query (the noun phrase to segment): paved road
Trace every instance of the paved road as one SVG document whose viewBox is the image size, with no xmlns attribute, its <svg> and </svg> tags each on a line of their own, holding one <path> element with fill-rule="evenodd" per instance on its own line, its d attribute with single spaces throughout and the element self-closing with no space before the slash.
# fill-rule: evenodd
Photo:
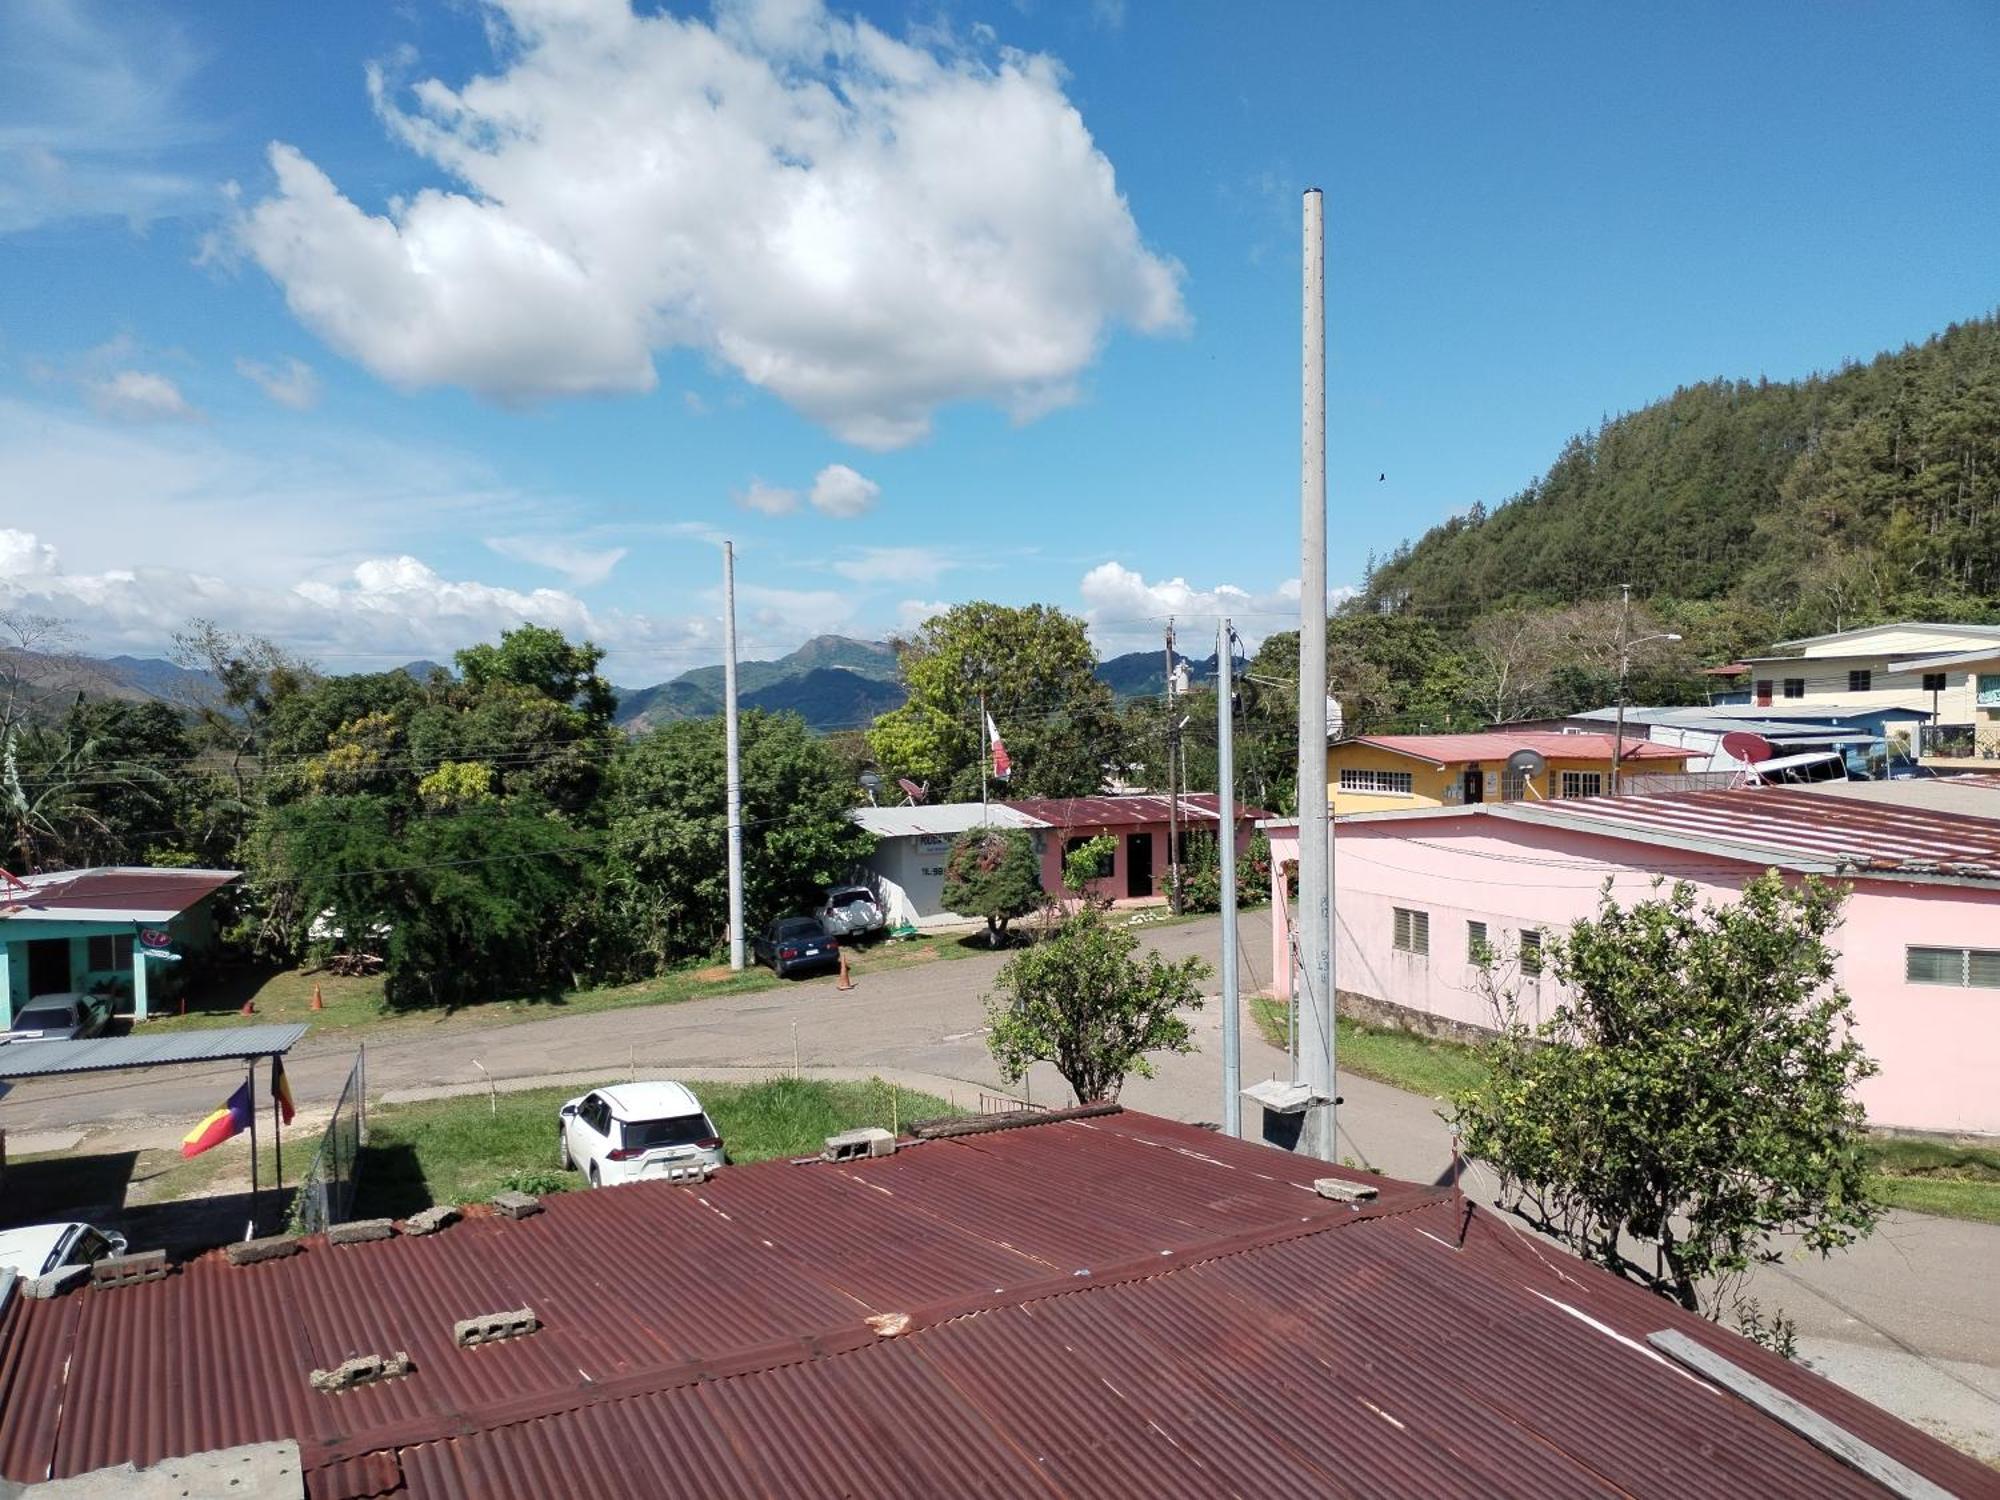
<svg viewBox="0 0 2000 1500">
<path fill-rule="evenodd" d="M 370 1094 L 405 1098 L 483 1087 L 485 1074 L 501 1081 L 637 1073 L 694 1077 L 787 1070 L 879 1074 L 976 1104 L 980 1091 L 1006 1092 L 985 1047 L 982 998 L 1001 959 L 981 956 L 866 973 L 854 992 L 840 993 L 830 978 L 685 1004 L 549 1017 L 503 1025 L 458 1018 L 401 1025 L 368 1044 Z M 1759 1274 L 1752 1293 L 1797 1320 L 1807 1354 L 1830 1374 L 1907 1415 L 1929 1418 L 2000 1457 L 2000 1228 L 1899 1213 L 1862 1245 L 1829 1261 L 1801 1260 Z M 232 1066 L 24 1085 L 0 1103 L 0 1121 L 11 1134 L 108 1124 L 127 1134 L 155 1124 L 176 1138 L 240 1073 Z M 1432 1101 L 1364 1079 L 1342 1080 L 1341 1155 L 1399 1178 L 1438 1182 L 1451 1170 L 1451 1138 Z M 1160 1061 L 1156 1078 L 1130 1080 L 1123 1097 L 1131 1106 L 1183 1119 L 1219 1119 L 1220 1018 L 1211 1004 L 1198 1018 L 1201 1051 Z M 332 1099 L 353 1059 L 352 1040 L 307 1037 L 288 1065 L 301 1106 Z M 1218 921 L 1140 928 L 1148 943 L 1170 956 L 1217 953 Z M 1241 918 L 1245 990 L 1267 981 L 1268 913 Z M 1287 1072 L 1286 1059 L 1245 1024 L 1242 1067 L 1246 1082 Z M 1038 1067 L 1025 1089 L 1037 1101 L 1067 1098 L 1054 1071 Z M 1476 1171 L 1464 1184 L 1474 1193 L 1492 1185 Z"/>
</svg>

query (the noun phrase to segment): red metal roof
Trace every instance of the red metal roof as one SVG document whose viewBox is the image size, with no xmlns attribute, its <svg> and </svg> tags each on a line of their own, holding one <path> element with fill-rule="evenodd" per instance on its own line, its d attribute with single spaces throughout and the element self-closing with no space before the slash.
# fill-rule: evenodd
<svg viewBox="0 0 2000 1500">
<path fill-rule="evenodd" d="M 1552 760 L 1609 760 L 1615 747 L 1613 734 L 1512 731 L 1501 728 L 1476 733 L 1454 734 L 1362 736 L 1344 743 L 1363 744 L 1422 759 L 1440 765 L 1470 762 L 1503 761 L 1518 751 L 1529 748 Z M 1699 752 L 1641 739 L 1636 727 L 1624 740 L 1623 760 L 1671 760 L 1684 761 Z"/>
<path fill-rule="evenodd" d="M 1125 794 L 1063 799 L 1044 798 L 1010 799 L 1004 805 L 1057 829 L 1105 828 L 1167 823 L 1174 799 L 1160 794 Z M 1180 818 L 1214 823 L 1220 819 L 1219 799 L 1216 793 L 1187 793 L 1178 798 Z M 1235 812 L 1239 821 L 1252 821 L 1267 814 L 1253 807 L 1239 805 Z"/>
<path fill-rule="evenodd" d="M 1338 1170 L 1168 1121 L 1126 1113 L 909 1145 L 892 1157 L 846 1164 L 731 1167 L 700 1188 L 650 1184 L 562 1195 L 526 1221 L 477 1216 L 431 1237 L 329 1247 L 247 1268 L 208 1255 L 153 1283 L 11 1304 L 0 1321 L 0 1473 L 21 1481 L 284 1435 L 297 1438 L 314 1500 L 367 1496 L 909 1495 L 1472 1494 L 1879 1495 L 1871 1480 L 1642 1346 L 1649 1331 L 1678 1328 L 1939 1484 L 1966 1494 L 1993 1490 L 1992 1473 L 1857 1398 L 1606 1273 L 1541 1246 L 1450 1190 L 1381 1182 L 1381 1201 L 1360 1209 L 1318 1198 L 1309 1181 Z M 332 1396 L 312 1391 L 307 1374 L 355 1353 L 409 1352 L 413 1373 Z M 471 1349 L 452 1346 L 454 1319 L 526 1306 L 543 1322 L 539 1333 Z"/>
<path fill-rule="evenodd" d="M 1975 880 L 2000 880 L 2000 821 L 1893 803 L 1829 796 L 1799 787 L 1762 787 L 1496 805 L 1481 808 L 1492 816 L 1560 824 L 1586 831 L 1726 854 L 1757 863 L 1840 873 L 1954 877 Z"/>
<path fill-rule="evenodd" d="M 29 877 L 25 883 L 32 895 L 13 888 L 0 889 L 0 916 L 73 916 L 83 913 L 103 913 L 112 918 L 165 921 L 185 911 L 240 876 L 238 871 L 157 867 L 103 867 L 72 871 L 64 871 Z"/>
</svg>

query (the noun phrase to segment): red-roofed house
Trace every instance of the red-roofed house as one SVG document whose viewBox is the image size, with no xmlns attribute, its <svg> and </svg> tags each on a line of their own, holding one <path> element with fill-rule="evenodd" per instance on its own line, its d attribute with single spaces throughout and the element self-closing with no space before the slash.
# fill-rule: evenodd
<svg viewBox="0 0 2000 1500">
<path fill-rule="evenodd" d="M 135 1020 L 145 1020 L 151 1006 L 183 983 L 183 958 L 212 944 L 211 896 L 240 877 L 237 871 L 187 868 L 103 867 L 0 880 L 0 1031 L 32 997 L 54 993 L 110 993 L 116 1011 L 130 1010 Z"/>
<path fill-rule="evenodd" d="M 1004 805 L 1052 829 L 1042 842 L 1044 890 L 1061 893 L 1066 854 L 1092 838 L 1109 834 L 1118 843 L 1090 890 L 1095 897 L 1117 901 L 1165 897 L 1170 869 L 1171 831 L 1177 821 L 1184 864 L 1193 854 L 1196 841 L 1216 838 L 1220 822 L 1219 797 L 1213 793 L 1189 793 L 1176 799 L 1154 794 L 1124 794 L 1065 799 L 1016 799 Z M 1256 820 L 1266 815 L 1257 808 L 1238 804 L 1234 848 L 1241 855 L 1254 837 Z"/>
<path fill-rule="evenodd" d="M 1329 800 L 1336 815 L 1519 800 L 1538 800 L 1601 795 L 1610 789 L 1615 736 L 1601 733 L 1569 733 L 1499 728 L 1477 733 L 1362 736 L 1337 742 L 1328 748 Z M 1621 764 L 1628 770 L 1681 770 L 1693 751 L 1645 740 L 1636 732 L 1624 741 Z M 1545 761 L 1546 771 L 1533 777 L 1509 773 L 1508 761 L 1520 751 L 1532 751 Z"/>
</svg>

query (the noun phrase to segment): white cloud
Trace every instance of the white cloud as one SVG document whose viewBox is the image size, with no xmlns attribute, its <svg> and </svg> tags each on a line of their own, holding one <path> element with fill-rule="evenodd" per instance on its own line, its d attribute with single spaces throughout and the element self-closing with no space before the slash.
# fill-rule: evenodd
<svg viewBox="0 0 2000 1500">
<path fill-rule="evenodd" d="M 128 421 L 191 421 L 200 419 L 201 413 L 187 401 L 174 381 L 157 373 L 126 369 L 102 378 L 84 380 L 83 390 L 92 407 L 102 415 Z"/>
<path fill-rule="evenodd" d="M 0 528 L 0 580 L 44 577 L 54 574 L 57 569 L 56 551 L 52 546 L 41 542 L 33 533 L 9 528 Z"/>
<path fill-rule="evenodd" d="M 911 599 L 900 602 L 897 609 L 897 626 L 899 633 L 906 635 L 913 633 L 930 619 L 948 612 L 952 606 L 948 601 L 925 601 L 917 599 Z"/>
<path fill-rule="evenodd" d="M 235 362 L 237 373 L 255 384 L 273 401 L 292 410 L 303 411 L 312 408 L 320 398 L 320 383 L 312 367 L 296 357 L 288 357 L 278 366 L 269 365 L 240 356 Z"/>
<path fill-rule="evenodd" d="M 753 479 L 747 487 L 735 496 L 736 502 L 742 507 L 762 514 L 774 516 L 788 514 L 798 509 L 799 493 L 793 489 L 770 485 L 760 479 Z"/>
<path fill-rule="evenodd" d="M 628 0 L 486 0 L 506 66 L 460 84 L 369 75 L 378 113 L 392 133 L 450 180 L 369 214 L 293 146 L 270 147 L 276 191 L 242 211 L 234 238 L 281 286 L 294 313 L 334 347 L 399 386 L 459 384 L 501 401 L 653 388 L 655 352 L 698 349 L 855 443 L 885 449 L 921 439 L 942 402 L 990 400 L 1024 420 L 1069 400 L 1113 323 L 1161 333 L 1185 324 L 1178 265 L 1145 248 L 1109 162 L 1094 144 L 1053 60 L 976 41 L 899 41 L 810 0 L 718 0 L 713 21 L 632 12 Z"/>
<path fill-rule="evenodd" d="M 1181 577 L 1149 582 L 1143 575 L 1112 560 L 1090 569 L 1078 584 L 1086 620 L 1101 656 L 1161 645 L 1163 628 L 1170 616 L 1178 621 L 1186 654 L 1208 656 L 1219 616 L 1230 616 L 1240 636 L 1253 645 L 1267 635 L 1297 627 L 1300 595 L 1299 579 L 1288 579 L 1267 590 L 1252 591 L 1228 583 L 1200 589 Z M 1329 610 L 1356 593 L 1355 589 L 1344 586 L 1328 591 Z"/>
<path fill-rule="evenodd" d="M 451 579 L 409 554 L 365 559 L 343 573 L 272 587 L 187 570 L 147 567 L 74 574 L 61 571 L 55 549 L 28 533 L 0 530 L 0 605 L 23 607 L 67 618 L 92 650 L 155 653 L 190 616 L 210 617 L 229 628 L 269 635 L 336 672 L 392 665 L 419 657 L 446 659 L 456 650 L 530 621 L 605 645 L 610 668 L 650 681 L 714 658 L 719 647 L 716 623 L 703 617 L 664 619 L 620 612 L 595 613 L 573 594 L 553 589 L 516 590 L 467 579 Z"/>
<path fill-rule="evenodd" d="M 931 584 L 946 572 L 960 565 L 955 556 L 946 550 L 922 546 L 895 546 L 851 549 L 850 554 L 831 563 L 832 570 L 839 575 L 859 584 L 897 583 L 902 584 Z"/>
<path fill-rule="evenodd" d="M 202 202 L 210 190 L 196 178 L 161 166 L 162 154 L 208 137 L 213 132 L 184 113 L 181 97 L 199 61 L 173 20 L 135 7 L 70 0 L 13 0 L 0 6 L 0 235 L 81 218 L 120 217 L 136 226 Z"/>
<path fill-rule="evenodd" d="M 824 514 L 843 519 L 858 517 L 872 507 L 880 492 L 880 485 L 865 477 L 849 466 L 839 463 L 826 465 L 816 474 L 810 493 L 810 504 Z"/>
<path fill-rule="evenodd" d="M 509 536 L 486 538 L 486 546 L 496 553 L 562 574 L 573 586 L 586 587 L 603 582 L 628 553 L 627 548 L 589 549 L 558 538 Z"/>
<path fill-rule="evenodd" d="M 755 636 L 749 651 L 770 649 L 766 643 L 775 644 L 780 653 L 794 649 L 805 639 L 818 634 L 852 632 L 856 615 L 856 601 L 850 593 L 838 590 L 793 590 L 738 582 L 736 593 L 741 621 Z"/>
</svg>

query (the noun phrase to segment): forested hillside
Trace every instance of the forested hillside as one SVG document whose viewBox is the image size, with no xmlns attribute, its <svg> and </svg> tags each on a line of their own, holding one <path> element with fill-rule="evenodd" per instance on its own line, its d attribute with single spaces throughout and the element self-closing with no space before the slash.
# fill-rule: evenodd
<svg viewBox="0 0 2000 1500">
<path fill-rule="evenodd" d="M 1564 605 L 1611 597 L 1621 583 L 1673 620 L 1682 604 L 1709 605 L 1695 617 L 1731 616 L 1737 646 L 1755 646 L 1757 634 L 1797 635 L 1900 615 L 1976 619 L 2000 618 L 2000 321 L 1989 318 L 1954 326 L 1924 343 L 1800 382 L 1716 381 L 1688 387 L 1570 442 L 1543 478 L 1504 504 L 1451 519 L 1370 571 L 1364 608 L 1463 619 L 1510 606 Z"/>
</svg>

